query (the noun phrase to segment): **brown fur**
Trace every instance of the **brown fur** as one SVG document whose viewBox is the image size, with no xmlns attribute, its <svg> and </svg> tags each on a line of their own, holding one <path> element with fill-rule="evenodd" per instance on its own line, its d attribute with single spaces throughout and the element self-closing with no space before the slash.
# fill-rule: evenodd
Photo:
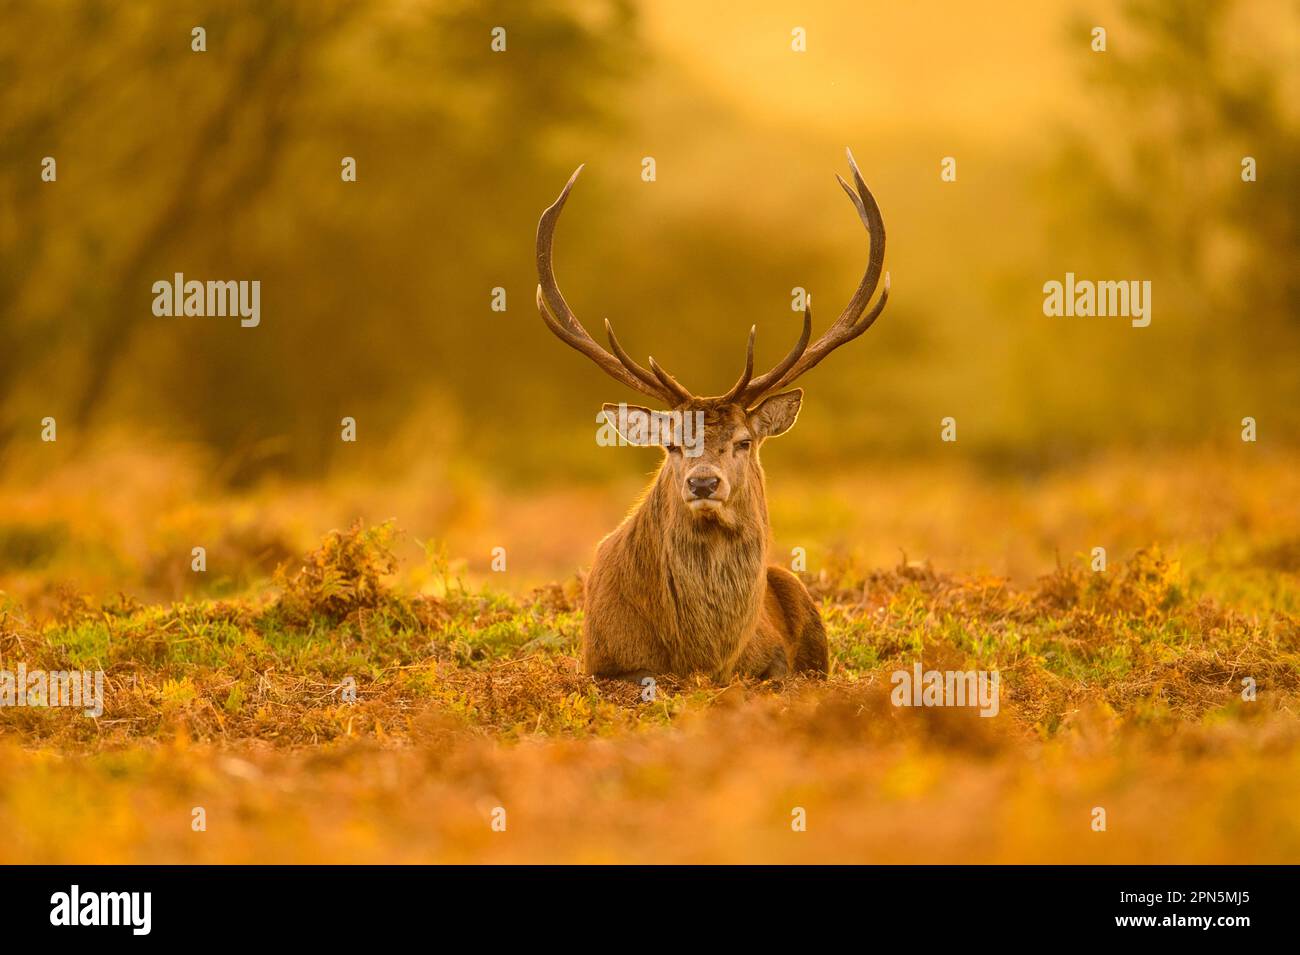
<svg viewBox="0 0 1300 955">
<path fill-rule="evenodd" d="M 623 523 L 600 543 L 586 585 L 583 661 L 585 670 L 593 675 L 638 680 L 648 675 L 703 673 L 722 683 L 737 675 L 779 679 L 790 673 L 826 674 L 829 665 L 825 633 L 816 607 L 804 585 L 788 570 L 767 564 L 770 532 L 759 449 L 764 439 L 782 433 L 794 424 L 802 394 L 799 390 L 771 397 L 752 410 L 713 399 L 691 399 L 676 410 L 704 413 L 703 453 L 696 457 L 668 449 L 655 480 Z M 717 501 L 692 504 L 686 478 L 705 474 L 718 477 Z M 747 450 L 736 443 L 746 437 L 753 442 Z"/>
<path fill-rule="evenodd" d="M 805 304 L 801 334 L 789 353 L 766 373 L 754 376 L 755 326 L 750 328 L 745 369 L 735 385 L 720 398 L 698 398 L 653 360 L 644 368 L 625 353 L 607 319 L 608 351 L 592 338 L 562 295 L 553 270 L 553 242 L 557 221 L 583 167 L 578 168 L 538 222 L 536 249 L 538 280 L 536 300 L 541 320 L 561 341 L 589 358 L 616 381 L 686 413 L 704 417 L 702 449 L 677 417 L 663 434 L 664 415 L 639 407 L 605 405 L 605 414 L 630 444 L 663 444 L 668 450 L 655 480 L 633 512 L 599 546 L 587 583 L 583 649 L 584 666 L 591 674 L 638 679 L 646 675 L 705 673 L 723 682 L 736 673 L 777 678 L 791 671 L 825 674 L 829 665 L 825 633 L 810 595 L 794 576 L 768 563 L 769 529 L 759 445 L 793 426 L 803 397 L 800 390 L 772 394 L 794 381 L 836 349 L 862 335 L 880 315 L 889 297 L 889 275 L 874 306 L 870 305 L 883 272 L 885 235 L 882 215 L 853 158 L 846 150 L 853 181 L 837 178 L 870 236 L 870 259 L 859 285 L 836 321 L 813 343 L 811 308 Z"/>
</svg>

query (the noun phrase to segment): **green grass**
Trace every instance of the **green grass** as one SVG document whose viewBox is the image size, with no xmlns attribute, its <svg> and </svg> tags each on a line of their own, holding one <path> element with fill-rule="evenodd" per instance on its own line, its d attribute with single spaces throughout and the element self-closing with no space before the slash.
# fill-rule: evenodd
<svg viewBox="0 0 1300 955">
<path fill-rule="evenodd" d="M 1105 804 L 1124 841 L 1115 843 L 1130 861 L 1294 859 L 1300 839 L 1289 804 L 1271 795 L 1290 780 L 1300 784 L 1300 628 L 1291 605 L 1291 585 L 1277 566 L 1260 568 L 1249 612 L 1208 596 L 1204 580 L 1155 547 L 1097 574 L 1068 563 L 1026 586 L 988 575 L 942 574 L 927 564 L 867 570 L 849 561 L 805 577 L 828 627 L 832 671 L 828 680 L 720 686 L 700 678 L 660 680 L 653 702 L 642 699 L 639 687 L 581 675 L 577 663 L 581 631 L 580 587 L 551 585 L 524 595 L 467 587 L 445 574 L 415 593 L 393 575 L 392 528 L 352 528 L 323 544 L 265 585 L 235 598 L 144 605 L 65 592 L 54 613 L 31 617 L 13 600 L 0 605 L 0 667 L 103 669 L 107 675 L 106 713 L 97 721 L 63 709 L 16 708 L 0 712 L 0 745 L 12 770 L 0 786 L 0 824 L 20 835 L 0 850 L 17 861 L 1108 860 L 1117 859 L 1081 825 L 1089 806 Z M 899 709 L 889 705 L 890 674 L 921 660 L 928 669 L 997 669 L 1002 677 L 1001 709 L 996 719 L 954 709 Z M 510 805 L 517 841 L 484 841 L 484 806 Z M 817 826 L 805 841 L 787 843 L 789 805 L 810 806 Z M 210 809 L 219 839 L 197 839 L 188 827 L 190 806 Z M 897 860 L 889 847 L 904 833 L 914 855 Z M 1254 678 L 1260 695 L 1243 701 L 1241 679 Z"/>
</svg>

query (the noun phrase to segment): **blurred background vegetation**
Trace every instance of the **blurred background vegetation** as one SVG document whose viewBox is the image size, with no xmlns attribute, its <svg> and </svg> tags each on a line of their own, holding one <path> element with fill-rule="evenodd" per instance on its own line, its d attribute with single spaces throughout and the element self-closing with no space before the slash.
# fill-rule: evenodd
<svg viewBox="0 0 1300 955">
<path fill-rule="evenodd" d="M 460 489 L 416 528 L 431 535 L 474 517 L 474 489 L 486 484 L 535 502 L 547 487 L 611 486 L 618 509 L 652 457 L 593 444 L 599 403 L 633 397 L 547 333 L 533 307 L 535 222 L 576 165 L 587 163 L 557 236 L 557 273 L 571 303 L 593 332 L 609 316 L 636 357 L 652 353 L 696 391 L 718 393 L 738 374 L 747 327 L 758 324 L 760 363 L 783 354 L 798 330 L 790 289 L 812 291 L 818 331 L 840 311 L 865 267 L 867 240 L 834 178 L 851 146 L 885 214 L 893 294 L 880 324 L 810 374 L 801 425 L 768 452 L 790 487 L 810 474 L 872 478 L 884 467 L 937 458 L 986 472 L 1027 476 L 1112 453 L 1239 445 L 1240 418 L 1255 416 L 1265 445 L 1293 445 L 1300 432 L 1298 230 L 1300 138 L 1300 6 L 1279 0 L 1137 0 L 1133 2 L 701 4 L 684 0 L 528 3 L 398 0 L 123 3 L 0 1 L 0 477 L 11 490 L 47 484 L 51 457 L 67 463 L 150 449 L 116 470 L 81 471 L 75 482 L 112 485 L 155 470 L 142 501 L 198 474 L 219 490 L 296 483 L 348 501 L 326 481 L 409 479 L 432 493 Z M 178 271 L 193 279 L 260 279 L 262 323 L 153 317 L 151 284 Z M 1069 271 L 1082 278 L 1151 280 L 1153 323 L 1044 317 L 1042 284 Z M 956 447 L 937 440 L 944 415 L 960 422 Z M 58 419 L 58 446 L 40 444 L 40 420 Z M 338 440 L 344 414 L 358 420 L 356 445 Z M 41 157 L 58 159 L 58 183 L 40 182 Z M 1256 157 L 1260 181 L 1242 183 L 1241 158 Z M 358 182 L 340 181 L 341 157 L 357 158 Z M 191 27 L 207 29 L 207 53 L 190 51 Z M 492 27 L 507 28 L 507 52 L 490 51 Z M 957 158 L 957 182 L 940 181 L 942 157 Z M 1092 52 L 1090 29 L 1107 28 L 1108 51 Z M 792 28 L 807 30 L 807 53 L 791 52 Z M 657 159 L 657 181 L 641 181 L 642 157 Z M 507 311 L 489 308 L 495 286 L 507 289 Z M 179 454 L 193 471 L 167 470 Z"/>
</svg>

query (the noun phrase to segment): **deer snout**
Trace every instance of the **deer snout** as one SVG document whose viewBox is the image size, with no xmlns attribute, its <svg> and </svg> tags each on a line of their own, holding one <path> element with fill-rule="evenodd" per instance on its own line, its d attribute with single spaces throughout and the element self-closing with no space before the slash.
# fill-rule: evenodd
<svg viewBox="0 0 1300 955">
<path fill-rule="evenodd" d="M 686 484 L 691 496 L 698 499 L 708 498 L 715 493 L 720 483 L 720 477 L 713 475 L 693 475 L 686 478 Z"/>
</svg>

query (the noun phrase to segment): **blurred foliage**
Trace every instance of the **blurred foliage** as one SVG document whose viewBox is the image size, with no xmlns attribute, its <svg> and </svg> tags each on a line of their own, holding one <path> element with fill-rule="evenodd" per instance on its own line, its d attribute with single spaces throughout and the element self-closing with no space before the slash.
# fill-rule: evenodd
<svg viewBox="0 0 1300 955">
<path fill-rule="evenodd" d="M 1062 182 L 1075 182 L 1080 188 L 1065 194 L 1065 213 L 1105 230 L 1108 256 L 1117 259 L 1142 253 L 1167 277 L 1185 276 L 1192 287 L 1179 304 L 1196 308 L 1195 317 L 1213 316 L 1215 327 L 1233 326 L 1234 336 L 1249 329 L 1241 326 L 1300 325 L 1300 271 L 1295 268 L 1300 236 L 1295 200 L 1300 199 L 1300 116 L 1291 100 L 1298 71 L 1295 63 L 1273 63 L 1250 57 L 1247 25 L 1239 23 L 1250 5 L 1222 0 L 1131 0 L 1125 5 L 1129 30 L 1104 61 L 1088 52 L 1087 75 L 1124 126 L 1124 134 L 1099 146 L 1095 132 L 1075 131 L 1054 171 Z M 1296 35 L 1300 28 L 1300 7 L 1276 3 L 1269 18 L 1253 26 Z M 1243 158 L 1257 159 L 1261 187 L 1241 180 Z M 1233 314 L 1250 319 L 1249 323 L 1222 321 Z"/>
<path fill-rule="evenodd" d="M 379 582 L 391 560 L 387 529 L 352 528 L 301 559 L 304 565 L 367 588 L 367 599 L 344 606 L 315 584 L 280 595 L 150 606 L 71 600 L 57 621 L 35 621 L 0 595 L 0 668 L 103 669 L 109 693 L 98 721 L 68 707 L 6 707 L 0 714 L 0 754 L 15 770 L 0 777 L 0 862 L 473 861 L 1295 862 L 1300 845 L 1292 785 L 1300 779 L 1300 632 L 1294 612 L 1264 600 L 1246 613 L 1206 597 L 1178 562 L 1156 548 L 1142 550 L 1100 575 L 1073 561 L 1023 588 L 997 576 L 953 576 L 914 561 L 867 572 L 849 563 L 807 579 L 825 615 L 833 662 L 829 679 L 715 686 L 702 678 L 661 677 L 649 702 L 638 684 L 587 678 L 577 670 L 580 588 L 552 585 L 522 596 L 477 589 L 423 596 Z M 939 670 L 996 670 L 1000 676 L 998 713 L 985 720 L 971 706 L 892 706 L 893 674 L 917 664 Z M 188 827 L 196 801 L 224 824 L 215 838 L 194 839 Z M 1105 844 L 1080 821 L 1098 803 L 1107 807 L 1117 839 Z M 509 806 L 511 839 L 496 838 L 482 817 L 494 806 Z M 817 824 L 790 838 L 791 806 L 805 807 Z M 287 608 L 312 612 L 312 626 L 286 625 Z M 1257 700 L 1242 700 L 1245 677 L 1258 683 Z"/>
<path fill-rule="evenodd" d="M 1127 406 L 1091 421 L 1094 441 L 1141 437 L 1149 441 L 1193 441 L 1212 430 L 1229 436 L 1245 414 L 1267 422 L 1274 437 L 1297 438 L 1300 387 L 1295 368 L 1300 330 L 1300 112 L 1297 108 L 1300 6 L 1239 0 L 1125 0 L 1121 25 L 1112 26 L 1104 55 L 1076 41 L 1074 51 L 1098 108 L 1084 123 L 1063 121 L 1057 154 L 1039 173 L 1052 259 L 1058 280 L 1068 268 L 1081 278 L 1136 277 L 1152 280 L 1154 321 L 1140 333 L 1123 330 L 1124 348 L 1098 335 L 1075 334 L 1065 350 L 1028 342 L 1019 372 L 1043 380 L 1093 361 L 1104 367 L 1106 379 L 1083 379 L 1073 400 L 1043 387 L 1037 397 L 1072 421 L 1088 421 L 1087 404 L 1113 405 L 1099 391 L 1124 394 Z M 1096 16 L 1074 18 L 1068 35 L 1087 36 Z M 1256 159 L 1258 181 L 1242 181 L 1244 157 Z"/>
<path fill-rule="evenodd" d="M 313 479 L 331 464 L 382 470 L 437 457 L 448 480 L 605 477 L 648 466 L 651 458 L 592 451 L 598 403 L 630 396 L 545 333 L 532 304 L 535 220 L 579 161 L 589 164 L 557 239 L 557 270 L 566 294 L 593 331 L 608 314 L 635 355 L 653 352 L 695 389 L 718 392 L 738 373 L 746 328 L 759 324 L 759 362 L 781 355 L 795 334 L 790 288 L 813 289 L 818 330 L 833 318 L 864 267 L 866 239 L 831 179 L 851 144 L 886 213 L 895 296 L 878 327 L 810 375 L 808 411 L 778 452 L 813 467 L 842 468 L 887 456 L 953 453 L 1011 469 L 1116 445 L 1233 440 L 1241 416 L 1252 413 L 1269 439 L 1300 434 L 1300 381 L 1297 377 L 1297 145 L 1295 5 L 1258 1 L 1141 0 L 1110 20 L 1110 50 L 1095 55 L 1065 2 L 1050 9 L 1059 43 L 1044 54 L 1013 9 L 953 10 L 951 19 L 999 17 L 1009 50 L 998 68 L 1033 75 L 1045 59 L 1082 57 L 1076 87 L 1056 92 L 1055 129 L 1034 111 L 1009 120 L 1017 135 L 982 137 L 909 100 L 906 121 L 878 118 L 869 104 L 826 129 L 810 116 L 831 91 L 815 73 L 744 74 L 753 43 L 787 43 L 762 25 L 786 8 L 766 2 L 700 47 L 681 42 L 681 23 L 716 32 L 715 20 L 679 1 L 640 9 L 628 1 L 540 3 L 399 0 L 140 3 L 0 1 L 0 456 L 31 453 L 42 416 L 58 418 L 61 445 L 74 446 L 111 425 L 201 448 L 226 483 L 282 474 Z M 921 10 L 893 12 L 910 26 L 837 60 L 824 28 L 801 61 L 870 93 L 882 72 L 904 98 L 914 71 L 944 69 L 933 44 L 972 42 L 930 29 Z M 1083 277 L 1152 279 L 1155 313 L 1151 328 L 1131 331 L 1123 320 L 1050 320 L 1041 315 L 1041 284 L 1070 270 Z M 191 278 L 261 280 L 263 324 L 153 317 L 150 285 L 179 271 Z M 810 106 L 805 118 L 764 99 L 764 82 L 797 91 Z M 963 423 L 957 449 L 938 445 L 938 419 L 952 413 Z M 938 181 L 937 156 L 960 156 L 958 184 Z M 736 74 L 754 88 L 740 104 L 715 79 Z M 822 13 L 857 31 L 861 11 L 847 3 Z M 359 420 L 358 445 L 337 440 L 343 415 Z M 645 154 L 661 162 L 653 189 L 638 179 Z M 1240 182 L 1239 158 L 1259 159 L 1260 182 Z M 491 27 L 508 26 L 508 52 L 489 51 Z M 358 159 L 358 183 L 339 182 L 341 157 Z M 40 182 L 40 159 L 57 157 L 58 184 Z M 206 27 L 208 52 L 190 52 L 190 28 Z M 507 313 L 488 308 L 496 286 L 509 293 Z M 992 72 L 962 81 L 992 91 Z"/>
<path fill-rule="evenodd" d="M 131 4 L 81 0 L 56 11 L 40 4 L 6 2 L 0 53 L 4 223 L 0 235 L 0 374 L 6 411 L 2 436 L 11 440 L 30 409 L 57 416 L 67 436 L 116 416 L 180 434 L 238 457 L 227 469 L 233 479 L 272 463 L 306 469 L 325 460 L 343 413 L 371 423 L 399 419 L 435 390 L 491 406 L 482 388 L 485 360 L 505 379 L 529 357 L 484 334 L 490 288 L 528 289 L 539 181 L 560 182 L 569 171 L 550 162 L 551 142 L 568 129 L 599 130 L 608 119 L 608 90 L 636 57 L 635 25 L 629 4 L 318 2 Z M 256 278 L 262 281 L 264 324 L 254 332 L 222 321 L 157 319 L 150 312 L 152 282 L 176 272 L 198 279 Z M 491 26 L 510 23 L 508 60 L 488 53 Z M 58 159 L 57 188 L 34 176 L 46 154 Z M 341 157 L 355 156 L 360 173 L 354 186 L 340 182 Z M 206 27 L 207 53 L 190 51 L 190 26 Z"/>
</svg>

